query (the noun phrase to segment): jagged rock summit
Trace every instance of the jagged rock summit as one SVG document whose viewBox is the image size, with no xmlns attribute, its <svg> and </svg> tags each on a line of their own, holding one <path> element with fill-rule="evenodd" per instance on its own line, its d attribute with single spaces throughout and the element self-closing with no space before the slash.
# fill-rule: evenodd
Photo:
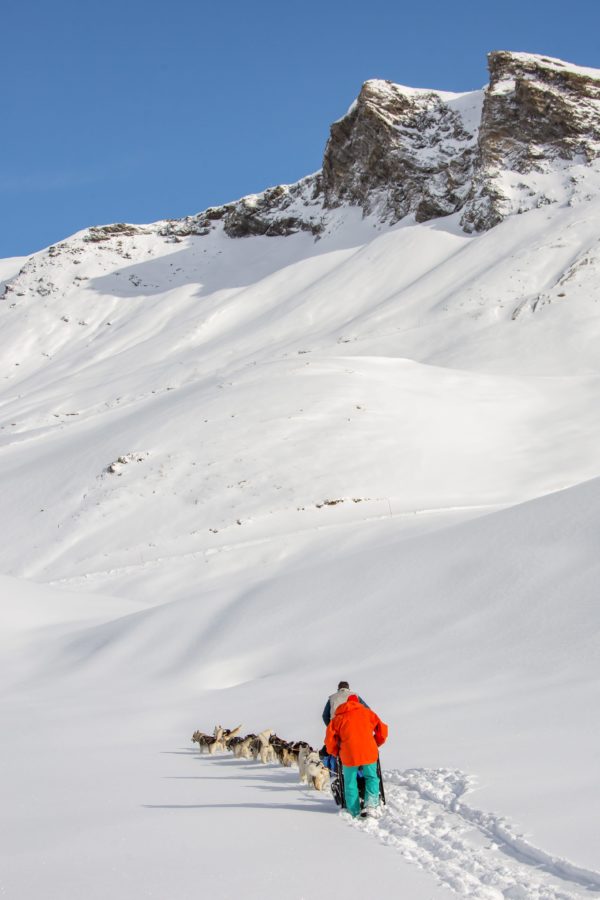
<svg viewBox="0 0 600 900">
<path fill-rule="evenodd" d="M 481 92 L 460 95 L 412 89 L 380 80 L 366 82 L 353 106 L 344 118 L 333 124 L 324 157 L 322 180 L 325 208 L 332 208 L 344 203 L 360 206 L 366 215 L 376 211 L 382 220 L 394 222 L 413 212 L 418 222 L 449 214 L 463 206 L 469 189 L 476 149 L 477 126 L 481 105 Z"/>
<path fill-rule="evenodd" d="M 572 204 L 599 191 L 600 176 L 600 69 L 585 68 L 544 56 L 496 50 L 488 55 L 490 82 L 483 90 L 462 93 L 412 88 L 381 80 L 367 80 L 348 112 L 331 126 L 321 170 L 290 185 L 280 185 L 192 216 L 141 226 L 121 223 L 88 228 L 72 252 L 82 252 L 81 243 L 101 244 L 151 232 L 175 243 L 188 235 L 204 235 L 221 228 L 231 239 L 255 235 L 283 236 L 303 231 L 318 237 L 333 226 L 336 210 L 344 206 L 356 207 L 376 222 L 394 224 L 410 215 L 417 223 L 460 212 L 460 224 L 466 233 L 487 231 L 509 216 L 551 203 Z"/>
<path fill-rule="evenodd" d="M 171 236 L 207 232 L 220 220 L 228 236 L 279 235 L 305 230 L 317 236 L 327 228 L 328 212 L 342 205 L 352 205 L 390 225 L 411 214 L 418 223 L 461 211 L 461 224 L 467 232 L 488 230 L 510 215 L 553 202 L 570 202 L 574 186 L 600 156 L 600 70 L 585 68 L 544 56 L 496 50 L 488 55 L 490 82 L 485 89 L 461 94 L 405 87 L 383 80 L 367 80 L 347 114 L 331 126 L 321 171 L 292 185 L 281 185 L 239 201 L 164 225 L 163 232 Z"/>
<path fill-rule="evenodd" d="M 600 70 L 581 68 L 553 58 L 500 51 L 489 54 L 490 83 L 485 92 L 478 142 L 478 152 L 469 195 L 461 221 L 466 230 L 486 231 L 509 215 L 554 202 L 568 202 L 572 197 L 574 184 L 585 176 L 585 168 L 600 157 Z"/>
</svg>

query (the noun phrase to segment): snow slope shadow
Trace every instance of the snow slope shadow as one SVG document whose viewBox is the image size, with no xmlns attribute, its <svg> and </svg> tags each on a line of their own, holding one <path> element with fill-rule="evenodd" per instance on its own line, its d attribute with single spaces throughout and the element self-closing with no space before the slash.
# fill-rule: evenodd
<svg viewBox="0 0 600 900">
<path fill-rule="evenodd" d="M 225 803 L 189 804 L 143 804 L 141 808 L 150 809 L 217 809 L 221 810 L 226 809 L 254 809 L 277 810 L 287 810 L 297 812 L 316 812 L 320 813 L 329 811 L 322 804 L 306 803 L 307 804 L 282 803 L 264 802 L 266 803 L 252 802 L 242 802 L 240 803 Z"/>
<path fill-rule="evenodd" d="M 320 794 L 299 783 L 297 770 L 285 768 L 275 765 L 262 765 L 256 762 L 221 756 L 196 756 L 197 761 L 202 763 L 203 767 L 208 764 L 212 770 L 220 770 L 220 774 L 191 776 L 164 776 L 168 780 L 178 780 L 182 779 L 201 783 L 196 786 L 201 790 L 203 781 L 238 782 L 237 795 L 241 799 L 232 803 L 229 798 L 219 802 L 214 802 L 214 791 L 206 801 L 186 804 L 176 803 L 150 803 L 142 804 L 142 808 L 153 809 L 249 809 L 282 810 L 335 814 L 337 810 L 329 793 Z M 267 799 L 263 802 L 244 797 L 257 791 L 273 796 L 272 800 Z M 281 802 L 282 791 L 288 795 L 287 802 Z M 171 751 L 177 753 L 182 751 Z"/>
<path fill-rule="evenodd" d="M 281 237 L 255 237 L 249 242 L 242 239 L 231 239 L 220 233 L 202 238 L 189 238 L 184 246 L 172 252 L 163 252 L 149 259 L 145 256 L 125 265 L 119 265 L 109 273 L 97 275 L 88 281 L 87 290 L 114 297 L 131 298 L 141 295 L 151 296 L 188 285 L 197 286 L 199 296 L 205 296 L 217 291 L 237 290 L 263 280 L 290 266 L 303 263 L 315 257 L 325 257 L 332 251 L 358 251 L 364 241 L 378 234 L 369 224 L 360 224 L 357 229 L 349 228 L 347 233 L 339 234 L 329 241 L 317 241 L 305 233 Z"/>
</svg>

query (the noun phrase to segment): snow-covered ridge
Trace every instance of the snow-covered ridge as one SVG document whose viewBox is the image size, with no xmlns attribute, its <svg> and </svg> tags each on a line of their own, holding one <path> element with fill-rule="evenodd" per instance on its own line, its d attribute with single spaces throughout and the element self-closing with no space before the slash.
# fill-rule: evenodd
<svg viewBox="0 0 600 900">
<path fill-rule="evenodd" d="M 497 52 L 489 56 L 490 83 L 485 95 L 479 138 L 479 150 L 469 197 L 463 211 L 462 222 L 467 229 L 483 230 L 492 227 L 508 215 L 549 204 L 573 202 L 582 167 L 588 167 L 597 173 L 600 153 L 600 70 L 586 69 L 552 59 L 525 54 Z"/>
<path fill-rule="evenodd" d="M 498 58 L 502 57 L 507 67 L 517 64 L 524 72 L 528 71 L 533 74 L 538 71 L 557 73 L 564 78 L 570 76 L 588 78 L 596 82 L 600 82 L 600 69 L 592 67 L 584 67 L 561 59 L 543 55 L 520 52 L 499 51 L 494 55 Z"/>
<path fill-rule="evenodd" d="M 545 205 L 572 201 L 582 166 L 593 167 L 600 154 L 600 71 L 533 54 L 496 51 L 489 54 L 490 83 L 484 90 L 461 93 L 403 86 L 379 79 L 367 80 L 346 114 L 332 124 L 321 170 L 293 184 L 270 187 L 264 191 L 186 217 L 145 226 L 173 241 L 222 229 L 228 237 L 277 236 L 306 232 L 318 238 L 336 226 L 335 210 L 341 206 L 356 206 L 364 215 L 392 225 L 410 215 L 419 223 L 461 211 L 461 224 L 467 232 L 488 230 L 507 216 Z M 135 226 L 119 224 L 90 228 L 88 239 L 99 243 L 123 229 L 131 235 Z"/>
<path fill-rule="evenodd" d="M 341 205 L 356 206 L 365 215 L 392 224 L 411 214 L 420 222 L 462 210 L 461 223 L 467 231 L 488 229 L 509 215 L 550 203 L 571 201 L 581 165 L 591 165 L 600 153 L 600 71 L 541 56 L 500 51 L 489 54 L 490 82 L 486 89 L 462 93 L 409 87 L 378 79 L 368 80 L 346 114 L 332 124 L 321 170 L 289 185 L 282 184 L 182 219 L 156 223 L 146 227 L 174 241 L 189 235 L 206 235 L 221 228 L 229 237 L 289 235 L 303 230 L 317 238 L 335 226 L 333 211 Z M 137 226 L 119 224 L 90 228 L 88 240 L 98 243 L 119 232 L 131 235 Z"/>
<path fill-rule="evenodd" d="M 374 214 L 380 221 L 394 223 L 411 214 L 420 222 L 462 210 L 461 224 L 468 231 L 489 229 L 509 215 L 551 203 L 564 203 L 572 199 L 579 164 L 591 165 L 600 155 L 600 70 L 577 66 L 560 60 L 529 54 L 498 51 L 489 54 L 490 83 L 485 90 L 461 94 L 403 86 L 377 79 L 367 81 L 346 115 L 332 124 L 321 171 L 293 185 L 281 185 L 257 195 L 164 227 L 165 233 L 205 233 L 220 219 L 229 236 L 290 234 L 303 229 L 318 237 L 330 227 L 328 212 L 342 204 L 356 205 L 366 215 Z"/>
</svg>

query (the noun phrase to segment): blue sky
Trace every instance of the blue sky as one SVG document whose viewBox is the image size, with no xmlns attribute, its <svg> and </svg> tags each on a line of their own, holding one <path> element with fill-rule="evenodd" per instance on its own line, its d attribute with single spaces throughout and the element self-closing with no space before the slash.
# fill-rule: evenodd
<svg viewBox="0 0 600 900">
<path fill-rule="evenodd" d="M 28 254 L 89 225 L 117 221 L 143 222 L 189 214 L 280 182 L 290 182 L 319 168 L 330 122 L 344 113 L 367 78 L 379 77 L 414 86 L 458 90 L 474 89 L 486 83 L 486 53 L 492 49 L 524 50 L 556 56 L 584 65 L 600 67 L 600 0 L 505 0 L 501 3 L 384 0 L 279 2 L 115 0 L 92 3 L 85 0 L 6 0 L 1 12 L 0 99 L 0 257 Z"/>
</svg>

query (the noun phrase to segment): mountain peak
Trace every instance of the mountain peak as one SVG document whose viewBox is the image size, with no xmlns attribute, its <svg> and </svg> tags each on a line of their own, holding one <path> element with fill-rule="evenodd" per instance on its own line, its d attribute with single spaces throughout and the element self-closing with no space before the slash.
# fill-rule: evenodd
<svg viewBox="0 0 600 900">
<path fill-rule="evenodd" d="M 582 67 L 541 55 L 501 50 L 488 54 L 490 81 L 484 90 L 463 93 L 408 87 L 380 79 L 367 79 L 347 113 L 331 125 L 321 171 L 293 185 L 280 185 L 259 194 L 166 226 L 168 234 L 204 233 L 222 219 L 225 232 L 235 238 L 254 234 L 283 235 L 305 230 L 317 236 L 327 229 L 331 211 L 345 205 L 359 207 L 364 214 L 391 225 L 411 214 L 418 223 L 461 211 L 461 225 L 467 232 L 488 230 L 508 216 L 550 203 L 571 203 L 577 183 L 587 177 L 586 169 L 600 156 L 600 70 Z"/>
<path fill-rule="evenodd" d="M 367 79 L 347 113 L 331 125 L 321 170 L 292 184 L 282 184 L 191 216 L 154 223 L 149 229 L 174 243 L 189 235 L 205 235 L 218 229 L 231 238 L 251 236 L 283 236 L 303 231 L 317 238 L 335 226 L 337 209 L 344 206 L 356 207 L 376 222 L 394 224 L 410 215 L 417 223 L 460 212 L 460 224 L 466 233 L 487 231 L 509 216 L 552 203 L 571 204 L 597 190 L 600 180 L 600 70 L 576 65 L 542 55 L 500 50 L 488 53 L 489 83 L 484 89 L 461 93 L 405 86 L 383 79 Z M 136 226 L 110 225 L 91 227 L 84 240 L 94 243 L 105 241 L 120 228 L 132 229 Z"/>
<path fill-rule="evenodd" d="M 462 96 L 429 90 L 407 88 L 385 81 L 374 80 L 365 82 L 355 103 L 346 116 L 333 124 L 325 151 L 323 166 L 324 206 L 333 208 L 344 203 L 361 207 L 365 215 L 375 212 L 382 221 L 395 222 L 410 214 L 420 221 L 452 213 L 463 206 L 468 192 L 476 144 L 476 130 L 470 129 L 460 110 L 451 103 Z M 474 106 L 481 106 L 481 95 L 477 92 L 471 96 Z"/>
<path fill-rule="evenodd" d="M 550 57 L 496 50 L 488 55 L 490 79 L 483 103 L 476 164 L 473 173 L 472 187 L 461 221 L 466 230 L 487 230 L 509 215 L 554 202 L 568 202 L 572 199 L 574 185 L 581 176 L 583 167 L 592 163 L 600 156 L 600 70 L 578 67 Z"/>
</svg>

